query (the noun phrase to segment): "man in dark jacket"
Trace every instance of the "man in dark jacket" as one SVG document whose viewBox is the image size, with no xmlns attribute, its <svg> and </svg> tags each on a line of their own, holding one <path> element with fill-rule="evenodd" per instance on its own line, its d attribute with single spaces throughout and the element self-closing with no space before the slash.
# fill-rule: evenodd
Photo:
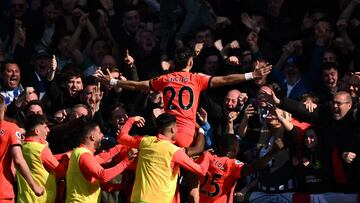
<svg viewBox="0 0 360 203">
<path fill-rule="evenodd" d="M 342 192 L 350 192 L 359 191 L 360 187 L 360 159 L 356 155 L 360 153 L 360 130 L 359 126 L 360 120 L 360 115 L 358 112 L 358 107 L 353 105 L 351 97 L 349 93 L 344 91 L 338 91 L 334 96 L 329 105 L 321 105 L 312 112 L 307 111 L 305 105 L 300 102 L 288 99 L 279 100 L 272 91 L 272 93 L 275 103 L 283 109 L 291 113 L 296 117 L 302 120 L 310 122 L 317 125 L 322 128 L 324 131 L 324 153 L 328 153 L 329 163 L 332 168 L 336 184 Z"/>
</svg>

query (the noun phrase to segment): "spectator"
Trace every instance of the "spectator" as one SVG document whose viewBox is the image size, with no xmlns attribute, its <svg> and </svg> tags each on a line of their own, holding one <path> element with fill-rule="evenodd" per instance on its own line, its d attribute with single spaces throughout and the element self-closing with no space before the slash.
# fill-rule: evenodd
<svg viewBox="0 0 360 203">
<path fill-rule="evenodd" d="M 5 102 L 6 106 L 10 105 L 22 92 L 23 88 L 20 84 L 20 79 L 21 75 L 20 74 L 20 69 L 16 62 L 10 61 L 4 63 L 4 65 L 2 65 L 1 76 L 2 85 L 1 92 L 0 92 L 5 98 Z"/>
</svg>

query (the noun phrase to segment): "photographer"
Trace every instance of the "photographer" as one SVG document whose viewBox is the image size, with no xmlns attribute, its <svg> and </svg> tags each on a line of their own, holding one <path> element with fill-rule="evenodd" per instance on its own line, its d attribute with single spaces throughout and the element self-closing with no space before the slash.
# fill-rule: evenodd
<svg viewBox="0 0 360 203">
<path fill-rule="evenodd" d="M 240 126 L 240 134 L 244 143 L 248 146 L 246 148 L 252 152 L 252 159 L 260 158 L 267 153 L 271 149 L 273 142 L 276 138 L 283 138 L 285 146 L 284 149 L 273 157 L 273 160 L 268 163 L 268 167 L 258 172 L 258 190 L 270 193 L 279 193 L 292 191 L 295 187 L 293 169 L 291 162 L 291 158 L 293 154 L 294 144 L 294 138 L 298 133 L 297 128 L 293 126 L 287 113 L 274 107 L 274 102 L 268 92 L 269 87 L 263 85 L 258 92 L 257 99 L 245 109 L 245 113 Z"/>
</svg>

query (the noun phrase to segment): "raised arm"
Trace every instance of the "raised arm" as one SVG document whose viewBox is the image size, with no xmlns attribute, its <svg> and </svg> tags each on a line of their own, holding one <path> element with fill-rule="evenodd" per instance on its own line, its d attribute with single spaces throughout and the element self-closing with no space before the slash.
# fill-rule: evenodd
<svg viewBox="0 0 360 203">
<path fill-rule="evenodd" d="M 218 87 L 226 85 L 232 85 L 243 82 L 253 79 L 260 79 L 270 73 L 272 68 L 272 65 L 267 65 L 269 64 L 264 65 L 260 65 L 260 61 L 257 61 L 256 64 L 254 71 L 252 72 L 247 73 L 243 74 L 232 74 L 225 76 L 216 76 L 211 79 L 210 83 L 210 87 Z"/>
<path fill-rule="evenodd" d="M 101 83 L 112 86 L 115 86 L 119 88 L 122 88 L 130 90 L 135 90 L 150 91 L 150 89 L 149 80 L 144 81 L 120 80 L 111 78 L 111 75 L 109 71 L 107 69 L 108 73 L 106 76 L 101 70 L 97 70 L 96 74 L 94 76 L 99 79 Z"/>
<path fill-rule="evenodd" d="M 195 163 L 191 158 L 186 155 L 185 150 L 181 149 L 177 150 L 173 156 L 173 157 L 172 161 L 189 171 L 201 176 L 205 176 L 208 170 L 210 162 L 210 157 L 209 152 L 205 152 L 200 158 L 201 158 L 201 161 L 196 161 L 201 163 L 198 163 L 200 164 Z"/>
<path fill-rule="evenodd" d="M 95 177 L 97 179 L 101 182 L 107 182 L 122 172 L 131 164 L 132 160 L 129 159 L 130 155 L 123 160 L 115 166 L 111 168 L 105 169 L 97 162 L 95 157 L 92 154 L 88 153 L 84 153 L 80 156 L 79 163 L 80 167 L 80 171 L 85 175 L 85 174 L 91 177 Z"/>
<path fill-rule="evenodd" d="M 119 143 L 127 146 L 133 148 L 138 148 L 143 137 L 141 136 L 131 136 L 128 134 L 133 124 L 136 123 L 140 126 L 143 126 L 145 122 L 144 118 L 140 117 L 141 116 L 137 116 L 135 117 L 130 117 L 125 124 L 118 135 L 117 139 Z"/>
</svg>

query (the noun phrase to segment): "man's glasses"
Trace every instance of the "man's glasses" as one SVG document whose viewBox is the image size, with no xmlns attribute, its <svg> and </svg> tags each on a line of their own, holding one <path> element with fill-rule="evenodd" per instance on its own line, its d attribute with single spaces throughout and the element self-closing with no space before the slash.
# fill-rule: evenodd
<svg viewBox="0 0 360 203">
<path fill-rule="evenodd" d="M 340 106 L 343 104 L 346 104 L 351 102 L 342 101 L 344 102 L 340 101 L 331 101 L 332 106 L 333 105 L 337 104 L 335 105 Z"/>
</svg>

